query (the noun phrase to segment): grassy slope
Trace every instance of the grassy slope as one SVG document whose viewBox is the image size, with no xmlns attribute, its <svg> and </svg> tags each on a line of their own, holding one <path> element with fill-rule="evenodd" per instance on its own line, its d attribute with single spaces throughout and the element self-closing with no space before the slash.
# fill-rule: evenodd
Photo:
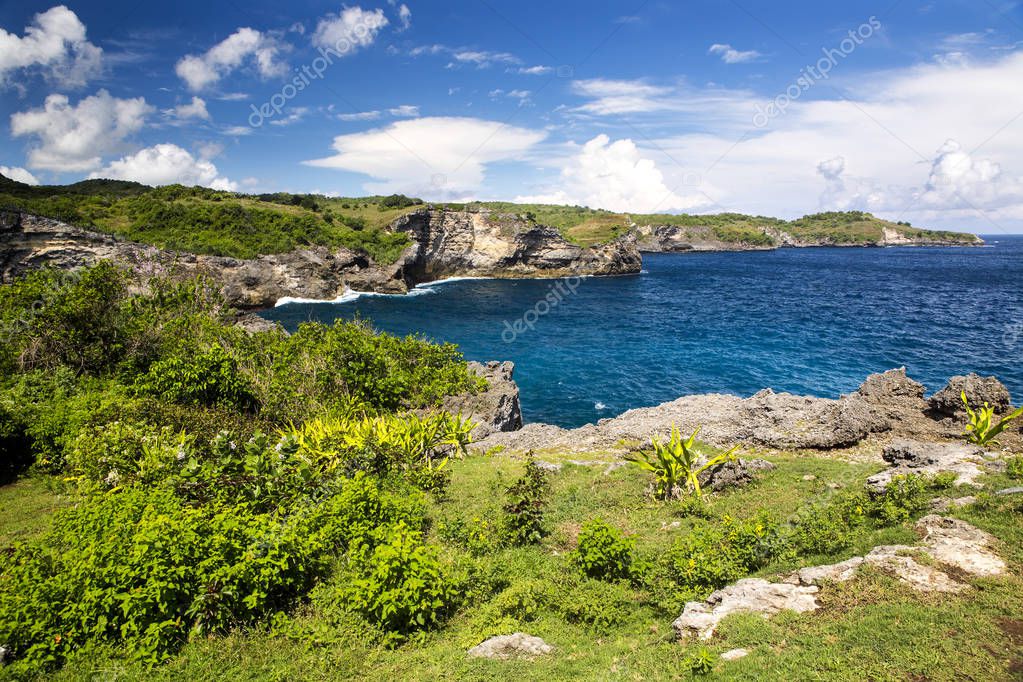
<svg viewBox="0 0 1023 682">
<path fill-rule="evenodd" d="M 699 646 L 678 644 L 672 640 L 670 623 L 679 611 L 676 605 L 643 603 L 637 592 L 622 624 L 597 631 L 543 611 L 532 622 L 496 621 L 481 604 L 458 614 L 442 629 L 393 651 L 371 644 L 357 623 L 333 622 L 327 614 L 301 608 L 291 623 L 303 636 L 293 637 L 261 631 L 236 632 L 225 638 L 195 641 L 165 666 L 148 672 L 110 656 L 78 660 L 55 677 L 59 680 L 93 680 L 97 674 L 115 674 L 118 680 L 458 679 L 463 680 L 517 679 L 542 681 L 584 679 L 633 680 L 687 679 L 682 662 Z M 823 589 L 824 610 L 808 615 L 783 614 L 770 621 L 740 615 L 727 620 L 707 647 L 717 653 L 741 646 L 753 650 L 750 656 L 736 663 L 718 662 L 709 679 L 817 679 L 840 680 L 887 679 L 1009 679 L 1023 669 L 1023 579 L 1023 531 L 1019 509 L 963 509 L 957 514 L 1000 538 L 1013 575 L 1002 579 L 974 581 L 975 589 L 962 596 L 924 596 L 909 591 L 887 576 L 868 573 L 848 584 Z M 634 535 L 641 552 L 652 556 L 686 531 L 692 521 L 677 516 L 677 505 L 654 503 L 645 496 L 646 476 L 630 467 L 604 475 L 602 468 L 568 466 L 553 478 L 553 502 L 548 517 L 553 532 L 541 547 L 503 550 L 497 560 L 511 571 L 514 584 L 531 578 L 556 586 L 579 524 L 598 515 Z M 857 487 L 876 467 L 811 457 L 774 457 L 778 468 L 752 487 L 716 497 L 714 515 L 746 516 L 763 508 L 784 519 L 802 503 L 828 495 L 828 482 Z M 433 506 L 434 519 L 496 519 L 505 488 L 521 471 L 522 463 L 503 456 L 475 456 L 454 464 L 450 498 Z M 519 630 L 536 634 L 557 647 L 554 654 L 533 662 L 496 662 L 467 659 L 465 651 L 489 635 Z M 845 558 L 875 545 L 908 542 L 914 537 L 908 526 L 873 532 L 844 554 L 819 558 L 819 562 Z M 40 489 L 19 485 L 2 491 L 7 500 L 39 501 Z M 0 516 L 3 537 L 10 537 L 12 521 Z M 791 567 L 782 563 L 764 570 L 765 575 Z M 1008 479 L 995 478 L 992 485 L 1008 484 Z"/>
<path fill-rule="evenodd" d="M 258 197 L 198 188 L 169 187 L 153 189 L 136 183 L 95 179 L 67 186 L 32 187 L 0 177 L 0 206 L 15 205 L 135 240 L 179 250 L 247 258 L 262 254 L 279 253 L 310 245 L 343 246 L 367 252 L 379 262 L 393 262 L 407 244 L 407 237 L 389 232 L 386 228 L 397 218 L 415 208 L 388 208 L 381 204 L 383 197 L 337 198 L 309 195 L 278 195 L 273 201 L 261 201 Z M 466 205 L 446 205 L 455 210 L 479 208 L 531 216 L 536 222 L 557 228 L 572 242 L 586 246 L 605 242 L 627 233 L 630 225 L 673 225 L 698 229 L 727 244 L 770 246 L 774 241 L 762 232 L 764 227 L 783 229 L 804 240 L 827 240 L 844 245 L 879 241 L 886 226 L 910 237 L 925 235 L 950 239 L 963 236 L 956 233 L 927 231 L 885 221 L 860 212 L 814 214 L 795 221 L 728 213 L 713 215 L 630 215 L 575 206 L 486 202 Z"/>
</svg>

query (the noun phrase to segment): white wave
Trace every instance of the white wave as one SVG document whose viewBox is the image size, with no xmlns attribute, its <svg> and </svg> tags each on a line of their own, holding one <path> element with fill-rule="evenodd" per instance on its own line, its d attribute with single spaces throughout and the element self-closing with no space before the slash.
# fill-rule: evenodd
<svg viewBox="0 0 1023 682">
<path fill-rule="evenodd" d="M 438 293 L 434 289 L 417 287 L 405 293 L 387 293 L 364 291 L 359 291 L 348 288 L 337 298 L 330 300 L 293 297 L 284 297 L 275 302 L 275 308 L 291 304 L 341 304 L 353 302 L 363 297 L 399 297 L 429 295 Z"/>
<path fill-rule="evenodd" d="M 603 410 L 607 408 L 606 404 L 603 403 L 598 401 L 599 402 L 596 402 L 594 406 L 595 410 L 599 411 Z"/>
</svg>

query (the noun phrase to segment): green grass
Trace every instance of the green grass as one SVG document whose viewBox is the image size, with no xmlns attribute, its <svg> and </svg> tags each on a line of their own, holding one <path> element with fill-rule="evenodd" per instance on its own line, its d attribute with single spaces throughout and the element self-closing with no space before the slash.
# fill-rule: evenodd
<svg viewBox="0 0 1023 682">
<path fill-rule="evenodd" d="M 168 663 L 150 671 L 122 660 L 110 649 L 74 661 L 53 680 L 92 680 L 103 674 L 117 680 L 340 680 L 629 680 L 686 680 L 685 659 L 704 645 L 675 643 L 670 625 L 680 605 L 653 601 L 639 589 L 621 586 L 613 594 L 624 600 L 622 621 L 602 628 L 567 622 L 560 614 L 541 609 L 532 620 L 499 615 L 492 602 L 467 605 L 443 626 L 394 649 L 383 647 L 357 619 L 314 598 L 282 623 L 190 643 Z M 726 620 L 706 647 L 715 654 L 740 646 L 751 650 L 749 657 L 733 663 L 718 662 L 708 679 L 947 680 L 1009 680 L 1023 669 L 1023 579 L 1023 528 L 1020 503 L 1000 498 L 956 513 L 1000 538 L 1012 574 L 1005 578 L 973 581 L 974 590 L 955 597 L 916 594 L 887 576 L 867 571 L 850 583 L 822 590 L 823 609 L 810 615 L 782 614 L 770 620 L 740 615 Z M 552 477 L 552 502 L 546 517 L 550 534 L 540 546 L 498 549 L 488 560 L 504 572 L 514 587 L 530 580 L 556 591 L 572 571 L 565 558 L 582 523 L 598 516 L 636 538 L 639 555 L 655 557 L 697 522 L 680 514 L 680 503 L 657 503 L 646 497 L 647 475 L 632 466 L 605 473 L 605 467 L 567 465 Z M 778 466 L 747 489 L 712 496 L 711 513 L 719 519 L 727 515 L 744 518 L 761 509 L 786 520 L 803 504 L 833 495 L 828 483 L 857 488 L 879 466 L 792 454 L 770 458 Z M 523 461 L 504 455 L 475 455 L 454 463 L 448 497 L 431 503 L 431 540 L 442 544 L 453 562 L 466 555 L 443 540 L 440 525 L 454 519 L 499 521 L 504 490 L 523 470 Z M 40 531 L 55 501 L 42 482 L 33 480 L 0 489 L 2 535 Z M 468 659 L 465 651 L 490 635 L 522 630 L 541 637 L 556 647 L 555 653 L 534 661 L 497 662 Z M 909 525 L 867 532 L 849 551 L 829 557 L 804 558 L 799 565 L 844 559 L 877 545 L 914 541 Z M 760 574 L 774 574 L 795 566 L 791 561 L 768 566 Z M 994 488 L 1006 482 L 1002 474 L 986 480 Z M 24 509 L 12 517 L 7 510 Z"/>
<path fill-rule="evenodd" d="M 67 499 L 55 491 L 54 482 L 48 478 L 41 476 L 24 478 L 10 485 L 0 487 L 0 547 L 8 546 L 16 542 L 30 539 L 42 533 L 48 528 L 50 515 L 56 510 L 68 503 Z"/>
</svg>

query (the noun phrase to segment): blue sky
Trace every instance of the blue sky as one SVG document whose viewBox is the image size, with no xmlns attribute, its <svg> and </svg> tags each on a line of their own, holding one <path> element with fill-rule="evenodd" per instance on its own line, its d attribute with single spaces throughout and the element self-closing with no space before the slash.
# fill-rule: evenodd
<svg viewBox="0 0 1023 682">
<path fill-rule="evenodd" d="M 990 233 L 1023 231 L 1023 9 L 1009 0 L 897 0 L 851 3 L 762 2 L 758 0 L 677 2 L 428 2 L 389 0 L 342 5 L 320 2 L 108 2 L 5 2 L 0 10 L 1 172 L 29 182 L 62 183 L 89 177 L 117 177 L 155 184 L 180 182 L 253 192 L 282 190 L 347 195 L 401 192 L 435 200 L 496 199 L 571 203 L 632 212 L 743 212 L 791 217 L 819 210 L 858 209 L 917 224 Z"/>
</svg>

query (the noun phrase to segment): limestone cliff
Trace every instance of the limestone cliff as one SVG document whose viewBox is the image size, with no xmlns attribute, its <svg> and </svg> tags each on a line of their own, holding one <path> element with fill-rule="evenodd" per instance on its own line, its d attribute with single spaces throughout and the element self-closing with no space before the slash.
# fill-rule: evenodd
<svg viewBox="0 0 1023 682">
<path fill-rule="evenodd" d="M 284 297 L 332 301 L 348 290 L 403 293 L 420 282 L 451 276 L 554 277 L 573 275 L 606 275 L 638 272 L 642 261 L 633 239 L 625 239 L 601 247 L 583 248 L 567 243 L 555 230 L 526 222 L 514 216 L 423 209 L 399 219 L 391 229 L 408 232 L 413 242 L 393 265 L 377 265 L 366 255 L 344 248 L 313 247 L 249 260 L 163 251 L 153 246 L 124 241 L 47 218 L 16 212 L 0 212 L 0 275 L 5 282 L 31 268 L 49 265 L 66 270 L 108 259 L 129 266 L 142 275 L 164 272 L 186 275 L 203 274 L 218 282 L 227 301 L 237 307 L 251 309 L 270 307 Z"/>
</svg>

